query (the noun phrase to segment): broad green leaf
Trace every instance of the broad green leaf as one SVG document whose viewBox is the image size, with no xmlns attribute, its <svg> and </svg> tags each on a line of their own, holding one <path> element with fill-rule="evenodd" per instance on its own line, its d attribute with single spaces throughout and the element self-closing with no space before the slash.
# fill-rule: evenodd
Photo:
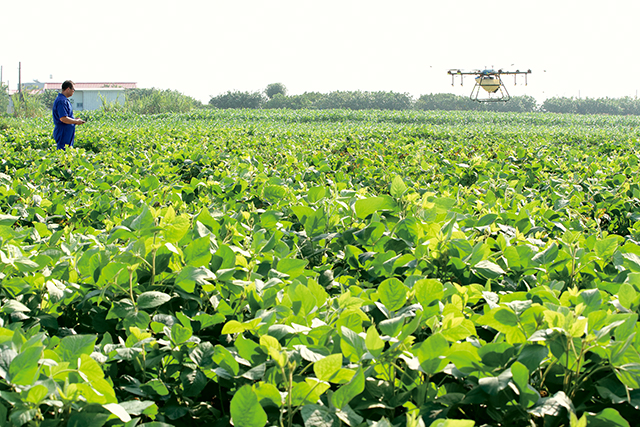
<svg viewBox="0 0 640 427">
<path fill-rule="evenodd" d="M 512 375 L 510 370 L 506 370 L 499 375 L 495 377 L 486 377 L 478 379 L 478 383 L 481 389 L 491 396 L 495 396 L 509 385 Z"/>
<path fill-rule="evenodd" d="M 267 335 L 262 335 L 260 338 L 260 344 L 277 364 L 282 367 L 285 366 L 287 359 L 286 354 L 283 353 L 282 348 L 280 344 L 277 339 L 271 336 Z"/>
<path fill-rule="evenodd" d="M 149 400 L 129 400 L 131 401 L 120 402 L 119 405 L 125 409 L 128 414 L 133 415 L 147 415 L 152 416 L 156 414 L 158 410 L 158 408 L 154 402 Z"/>
<path fill-rule="evenodd" d="M 446 364 L 446 359 L 443 355 L 449 350 L 449 344 L 441 333 L 436 333 L 431 335 L 425 340 L 419 343 L 414 346 L 412 352 L 418 359 L 423 370 L 429 374 L 433 375 L 440 371 Z"/>
<path fill-rule="evenodd" d="M 245 325 L 235 320 L 230 320 L 224 325 L 222 329 L 221 334 L 232 334 L 241 333 L 245 331 L 246 329 Z"/>
<path fill-rule="evenodd" d="M 64 362 L 65 361 L 70 362 L 73 366 L 82 355 L 89 355 L 93 352 L 97 337 L 93 335 L 71 335 L 62 338 L 56 349 L 58 354 Z"/>
<path fill-rule="evenodd" d="M 41 401 L 46 398 L 49 393 L 48 389 L 44 384 L 39 384 L 30 388 L 28 392 L 25 401 L 35 404 L 40 404 Z M 3 421 L 2 417 L 0 417 L 0 421 Z"/>
<path fill-rule="evenodd" d="M 153 227 L 155 224 L 155 219 L 151 213 L 148 207 L 145 205 L 141 213 L 133 219 L 133 220 L 130 224 L 130 228 L 137 231 Z"/>
<path fill-rule="evenodd" d="M 629 422 L 624 418 L 623 418 L 617 410 L 613 408 L 607 408 L 594 415 L 586 413 L 587 421 L 587 425 L 590 427 L 630 427 Z"/>
<path fill-rule="evenodd" d="M 557 244 L 554 241 L 548 248 L 543 251 L 536 254 L 532 259 L 533 263 L 540 266 L 547 265 L 551 264 L 557 257 L 559 252 Z"/>
<path fill-rule="evenodd" d="M 303 274 L 308 261 L 307 260 L 288 258 L 278 261 L 277 270 L 282 273 L 289 275 L 289 279 L 293 279 Z"/>
<path fill-rule="evenodd" d="M 185 262 L 188 265 L 194 267 L 204 267 L 209 265 L 212 255 L 210 249 L 210 238 L 208 235 L 196 239 L 190 242 L 188 246 L 184 248 Z"/>
<path fill-rule="evenodd" d="M 307 405 L 304 405 L 301 409 L 301 414 L 304 421 L 305 427 L 336 427 L 340 425 L 340 421 L 333 411 L 326 406 L 314 404 Z"/>
<path fill-rule="evenodd" d="M 190 220 L 188 216 L 184 215 L 175 216 L 174 212 L 174 217 L 169 221 L 165 221 L 165 218 L 163 218 L 161 225 L 163 229 L 165 240 L 170 243 L 176 243 L 180 241 L 187 233 L 189 229 L 190 225 Z M 174 210 L 170 205 L 169 209 Z"/>
<path fill-rule="evenodd" d="M 474 267 L 475 272 L 485 278 L 490 279 L 496 279 L 507 273 L 500 267 L 500 266 L 488 260 L 484 260 L 477 263 Z"/>
<path fill-rule="evenodd" d="M 445 419 L 447 420 L 438 419 L 432 423 L 430 427 L 475 427 L 475 422 L 471 420 L 465 420 Z"/>
<path fill-rule="evenodd" d="M 258 398 L 254 390 L 248 385 L 244 385 L 234 394 L 230 404 L 230 411 L 232 422 L 235 427 L 262 427 L 268 422 L 267 415 L 264 410 L 260 405 Z"/>
<path fill-rule="evenodd" d="M 340 347 L 343 354 L 346 358 L 355 363 L 359 361 L 361 357 L 365 354 L 366 350 L 365 340 L 355 332 L 343 326 L 341 328 L 341 333 L 342 337 L 340 341 Z"/>
<path fill-rule="evenodd" d="M 137 303 L 138 307 L 143 309 L 150 308 L 154 308 L 159 306 L 171 300 L 171 296 L 165 293 L 160 292 L 156 291 L 148 291 L 139 295 L 137 299 Z"/>
<path fill-rule="evenodd" d="M 358 218 L 363 219 L 375 212 L 379 211 L 388 210 L 394 211 L 398 208 L 395 202 L 392 197 L 386 196 L 376 196 L 358 200 L 355 203 L 355 211 Z"/>
<path fill-rule="evenodd" d="M 342 368 L 343 354 L 333 354 L 322 359 L 314 363 L 313 369 L 316 376 L 319 380 L 326 381 L 331 381 L 338 371 Z"/>
<path fill-rule="evenodd" d="M 400 176 L 395 176 L 392 181 L 391 184 L 390 189 L 390 193 L 393 197 L 398 198 L 402 196 L 407 189 L 407 187 L 403 180 Z"/>
<path fill-rule="evenodd" d="M 201 267 L 186 266 L 178 275 L 175 280 L 175 285 L 180 287 L 180 288 L 189 293 L 194 293 L 196 284 L 203 285 L 209 284 L 209 280 L 215 280 L 216 276 L 209 270 L 207 268 Z"/>
<path fill-rule="evenodd" d="M 326 191 L 325 187 L 323 187 L 317 186 L 319 187 L 315 187 L 309 188 L 309 189 L 307 193 L 307 198 L 310 203 L 315 203 L 323 199 L 326 195 Z"/>
<path fill-rule="evenodd" d="M 267 383 L 261 381 L 253 386 L 255 392 L 260 404 L 264 407 L 269 405 L 273 405 L 277 407 L 282 406 L 283 402 L 283 398 L 279 391 L 273 384 Z"/>
<path fill-rule="evenodd" d="M 610 236 L 604 239 L 596 241 L 594 247 L 594 251 L 596 255 L 601 259 L 606 260 L 613 256 L 613 254 L 618 247 L 619 236 Z"/>
<path fill-rule="evenodd" d="M 395 278 L 390 278 L 381 283 L 378 288 L 378 295 L 380 300 L 389 311 L 395 311 L 403 307 L 406 301 L 408 289 L 401 281 Z"/>
<path fill-rule="evenodd" d="M 381 338 L 374 324 L 367 329 L 365 341 L 366 349 L 372 354 L 374 358 L 378 358 L 382 353 L 385 346 L 385 342 Z"/>
<path fill-rule="evenodd" d="M 110 412 L 115 415 L 123 422 L 127 422 L 131 421 L 131 417 L 127 411 L 124 407 L 117 403 L 109 403 L 101 405 Z"/>
<path fill-rule="evenodd" d="M 435 301 L 440 301 L 444 296 L 443 286 L 441 282 L 435 279 L 421 279 L 416 282 L 413 287 L 417 301 L 421 304 L 424 310 Z"/>
<path fill-rule="evenodd" d="M 104 379 L 104 373 L 102 369 L 97 362 L 88 355 L 82 354 L 80 358 L 78 369 L 85 377 L 87 381 L 92 382 L 99 381 Z"/>
<path fill-rule="evenodd" d="M 105 414 L 93 412 L 73 412 L 70 416 L 68 420 L 67 427 L 102 427 L 106 423 L 110 416 L 109 414 Z"/>
<path fill-rule="evenodd" d="M 171 340 L 177 345 L 181 344 L 185 342 L 191 338 L 193 332 L 190 328 L 185 327 L 178 323 L 174 323 L 171 328 Z"/>
<path fill-rule="evenodd" d="M 336 408 L 342 409 L 355 397 L 364 391 L 365 381 L 363 369 L 359 367 L 352 379 L 347 383 L 341 386 L 332 396 L 332 402 Z"/>
<path fill-rule="evenodd" d="M 23 351 L 14 358 L 9 366 L 9 374 L 13 384 L 26 386 L 31 385 L 35 382 L 39 369 L 38 363 L 40 358 L 42 357 L 43 347 L 34 346 Z"/>
<path fill-rule="evenodd" d="M 180 377 L 184 395 L 188 397 L 195 397 L 199 395 L 207 384 L 208 380 L 206 376 L 200 370 L 196 369 L 197 370 L 188 371 L 186 370 L 181 372 Z"/>
</svg>

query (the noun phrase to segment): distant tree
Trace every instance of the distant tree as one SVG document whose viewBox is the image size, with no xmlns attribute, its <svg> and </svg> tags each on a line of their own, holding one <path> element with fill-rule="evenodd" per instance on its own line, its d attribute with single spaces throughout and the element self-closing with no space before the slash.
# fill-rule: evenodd
<svg viewBox="0 0 640 427">
<path fill-rule="evenodd" d="M 7 86 L 0 83 L 0 115 L 6 114 L 9 103 L 9 99 L 8 88 Z"/>
<path fill-rule="evenodd" d="M 228 91 L 228 92 L 211 98 L 209 104 L 217 108 L 224 109 L 241 109 L 245 108 L 250 109 L 257 109 L 261 108 L 265 102 L 265 99 L 263 94 L 259 92 L 254 92 Z"/>
<path fill-rule="evenodd" d="M 157 114 L 171 112 L 187 112 L 195 108 L 201 107 L 201 102 L 177 91 L 168 89 L 164 90 L 153 88 L 135 88 L 135 89 L 125 89 L 125 108 L 133 112 L 140 114 Z M 109 106 L 103 103 L 103 108 L 109 109 L 114 106 Z"/>
<path fill-rule="evenodd" d="M 58 91 L 54 90 L 45 90 L 43 94 L 42 93 L 43 98 L 43 102 L 45 106 L 50 110 L 53 106 L 54 102 L 58 95 Z"/>
<path fill-rule="evenodd" d="M 275 95 L 280 94 L 284 96 L 286 96 L 287 90 L 284 84 L 280 83 L 272 83 L 267 86 L 265 90 L 265 95 L 266 95 L 268 99 L 272 99 Z"/>
</svg>

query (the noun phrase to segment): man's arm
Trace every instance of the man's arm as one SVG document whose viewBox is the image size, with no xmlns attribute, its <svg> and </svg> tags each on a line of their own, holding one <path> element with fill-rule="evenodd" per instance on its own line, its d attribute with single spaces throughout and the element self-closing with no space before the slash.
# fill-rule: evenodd
<svg viewBox="0 0 640 427">
<path fill-rule="evenodd" d="M 72 124 L 76 125 L 83 124 L 86 122 L 84 120 L 72 118 L 66 116 L 64 117 L 60 117 L 60 121 L 63 123 L 68 124 Z"/>
</svg>

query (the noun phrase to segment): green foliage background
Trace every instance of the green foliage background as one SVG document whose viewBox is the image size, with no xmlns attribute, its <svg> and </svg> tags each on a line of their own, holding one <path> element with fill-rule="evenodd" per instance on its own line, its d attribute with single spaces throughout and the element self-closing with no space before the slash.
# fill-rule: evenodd
<svg viewBox="0 0 640 427">
<path fill-rule="evenodd" d="M 527 113 L 319 110 L 208 110 L 140 116 L 127 111 L 85 113 L 88 123 L 78 128 L 76 150 L 54 151 L 49 119 L 5 120 L 0 135 L 0 423 L 15 426 L 116 425 L 153 427 L 203 425 L 408 426 L 612 426 L 632 426 L 639 415 L 640 203 L 638 117 Z"/>
</svg>

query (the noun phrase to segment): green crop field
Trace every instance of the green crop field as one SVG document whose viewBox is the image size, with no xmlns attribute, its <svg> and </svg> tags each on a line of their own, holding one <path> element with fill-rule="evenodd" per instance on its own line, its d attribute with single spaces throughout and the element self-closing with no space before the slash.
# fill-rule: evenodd
<svg viewBox="0 0 640 427">
<path fill-rule="evenodd" d="M 640 117 L 580 116 L 532 113 L 233 110 L 197 110 L 191 113 L 142 116 L 125 113 L 86 113 L 87 124 L 77 128 L 76 150 L 55 151 L 50 118 L 0 121 L 0 425 L 61 427 L 234 425 L 238 427 L 420 426 L 447 427 L 494 426 L 633 426 L 640 420 L 640 181 L 639 173 Z"/>
</svg>

